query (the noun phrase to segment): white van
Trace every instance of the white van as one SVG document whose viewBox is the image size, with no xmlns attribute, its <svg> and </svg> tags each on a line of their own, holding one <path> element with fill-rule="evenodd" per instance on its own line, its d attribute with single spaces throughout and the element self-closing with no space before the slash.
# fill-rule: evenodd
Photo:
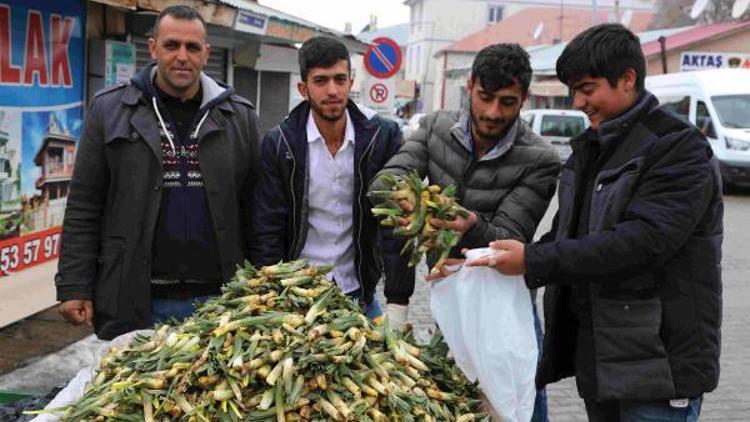
<svg viewBox="0 0 750 422">
<path fill-rule="evenodd" d="M 740 185 L 750 186 L 750 69 L 714 69 L 708 70 L 650 76 L 646 78 L 646 89 L 653 93 L 661 103 L 681 117 L 697 126 L 706 136 L 720 164 L 723 182 L 727 188 Z"/>
<path fill-rule="evenodd" d="M 560 156 L 561 161 L 565 162 L 571 154 L 570 139 L 577 136 L 587 129 L 590 123 L 585 113 L 577 110 L 549 109 L 527 109 L 521 111 L 520 116 L 530 127 L 532 131 L 548 141 L 554 146 Z"/>
</svg>

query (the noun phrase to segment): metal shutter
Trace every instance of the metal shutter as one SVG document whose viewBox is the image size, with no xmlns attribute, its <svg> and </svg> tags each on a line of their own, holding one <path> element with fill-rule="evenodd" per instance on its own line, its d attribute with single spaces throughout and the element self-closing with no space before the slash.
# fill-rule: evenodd
<svg viewBox="0 0 750 422">
<path fill-rule="evenodd" d="M 260 74 L 260 96 L 258 113 L 260 118 L 261 133 L 265 133 L 276 125 L 288 114 L 289 110 L 290 77 L 289 73 L 263 71 Z"/>
<path fill-rule="evenodd" d="M 257 105 L 258 76 L 259 72 L 252 68 L 241 66 L 234 66 L 234 87 L 237 94 L 251 101 L 252 103 Z"/>
<path fill-rule="evenodd" d="M 226 71 L 227 69 L 227 61 L 228 53 L 227 49 L 212 46 L 208 62 L 204 69 L 205 73 L 216 80 L 226 83 L 227 77 Z M 136 47 L 136 68 L 139 70 L 152 62 L 148 46 L 148 37 L 132 36 L 132 42 Z"/>
</svg>

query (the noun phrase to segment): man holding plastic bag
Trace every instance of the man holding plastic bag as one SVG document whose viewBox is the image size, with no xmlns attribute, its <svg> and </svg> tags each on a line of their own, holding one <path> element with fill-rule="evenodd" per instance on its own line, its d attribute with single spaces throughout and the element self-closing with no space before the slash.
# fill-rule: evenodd
<svg viewBox="0 0 750 422">
<path fill-rule="evenodd" d="M 451 185 L 456 186 L 460 204 L 471 212 L 468 218 L 459 217 L 452 221 L 430 220 L 432 226 L 450 228 L 463 235 L 452 253 L 452 257 L 459 257 L 461 248 L 485 247 L 492 239 L 512 239 L 530 241 L 554 193 L 556 180 L 560 167 L 558 155 L 553 148 L 530 130 L 519 118 L 519 113 L 527 97 L 532 73 L 527 53 L 518 44 L 498 44 L 487 47 L 479 52 L 473 63 L 471 77 L 467 86 L 470 97 L 469 106 L 459 111 L 438 111 L 423 118 L 418 129 L 388 162 L 372 183 L 370 191 L 380 191 L 387 189 L 383 180 L 387 173 L 402 176 L 414 170 L 434 184 L 444 187 Z M 538 397 L 534 421 L 546 421 L 546 400 L 542 390 Z M 533 324 L 529 323 L 528 332 L 533 336 Z M 529 294 L 526 290 L 526 304 L 530 308 Z M 482 321 L 486 325 L 496 321 Z"/>
<path fill-rule="evenodd" d="M 589 114 L 592 127 L 570 143 L 574 151 L 561 174 L 558 211 L 551 231 L 537 243 L 525 245 L 517 241 L 493 241 L 494 254 L 467 261 L 467 265 L 488 265 L 505 274 L 524 274 L 528 288 L 545 287 L 546 341 L 537 379 L 537 387 L 574 375 L 590 421 L 697 421 L 703 393 L 712 391 L 718 384 L 721 316 L 721 245 L 723 237 L 721 182 L 718 166 L 707 141 L 697 128 L 671 114 L 644 88 L 645 62 L 638 38 L 621 25 L 607 24 L 587 29 L 568 44 L 557 62 L 557 77 L 572 89 L 575 107 Z"/>
</svg>

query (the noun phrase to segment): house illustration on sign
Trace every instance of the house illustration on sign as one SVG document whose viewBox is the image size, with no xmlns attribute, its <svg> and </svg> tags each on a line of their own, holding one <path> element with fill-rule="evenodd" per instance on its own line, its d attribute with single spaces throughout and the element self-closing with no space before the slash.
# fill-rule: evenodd
<svg viewBox="0 0 750 422">
<path fill-rule="evenodd" d="M 19 167 L 17 163 L 16 150 L 10 146 L 11 138 L 5 124 L 5 113 L 0 111 L 0 239 L 17 235 L 21 221 L 19 211 L 21 210 L 20 191 L 20 182 Z"/>
<path fill-rule="evenodd" d="M 41 168 L 41 176 L 35 181 L 35 187 L 40 190 L 39 205 L 34 216 L 29 222 L 32 230 L 38 230 L 62 224 L 62 220 L 74 167 L 76 140 L 68 131 L 61 128 L 55 119 L 54 113 L 50 113 L 48 128 L 43 141 L 34 159 L 34 163 Z"/>
</svg>

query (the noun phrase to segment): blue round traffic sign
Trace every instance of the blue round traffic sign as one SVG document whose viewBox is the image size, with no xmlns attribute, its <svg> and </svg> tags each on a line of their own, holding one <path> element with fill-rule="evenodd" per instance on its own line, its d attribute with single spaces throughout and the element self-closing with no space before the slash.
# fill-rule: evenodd
<svg viewBox="0 0 750 422">
<path fill-rule="evenodd" d="M 392 76 L 397 73 L 401 65 L 402 58 L 401 49 L 395 41 L 386 37 L 380 37 L 373 40 L 368 48 L 364 58 L 364 63 L 368 72 L 375 77 L 384 79 Z"/>
</svg>

